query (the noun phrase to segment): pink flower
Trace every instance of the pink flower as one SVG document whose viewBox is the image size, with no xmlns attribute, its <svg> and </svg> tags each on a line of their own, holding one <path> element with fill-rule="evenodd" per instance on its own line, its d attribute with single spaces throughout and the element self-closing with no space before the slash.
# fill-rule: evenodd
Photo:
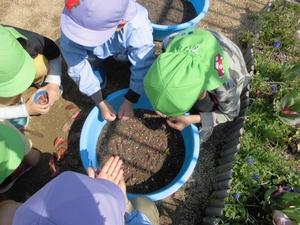
<svg viewBox="0 0 300 225">
<path fill-rule="evenodd" d="M 298 115 L 298 113 L 294 111 L 293 111 L 287 106 L 285 106 L 281 111 L 282 114 L 287 115 Z"/>
</svg>

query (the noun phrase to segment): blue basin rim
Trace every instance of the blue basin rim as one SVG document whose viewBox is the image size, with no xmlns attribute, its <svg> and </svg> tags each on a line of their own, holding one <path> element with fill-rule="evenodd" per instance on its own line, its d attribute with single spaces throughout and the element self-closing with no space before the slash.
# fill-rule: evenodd
<svg viewBox="0 0 300 225">
<path fill-rule="evenodd" d="M 152 22 L 153 31 L 153 35 L 155 40 L 159 40 L 161 41 L 167 36 L 173 33 L 178 32 L 185 29 L 195 27 L 199 22 L 206 14 L 208 12 L 209 4 L 209 0 L 187 0 L 190 1 L 195 9 L 197 16 L 191 20 L 184 23 L 179 24 L 167 25 L 161 25 L 153 23 Z"/>
<path fill-rule="evenodd" d="M 139 196 L 144 196 L 149 198 L 154 201 L 160 200 L 165 198 L 169 196 L 178 190 L 188 179 L 191 175 L 195 167 L 199 157 L 200 143 L 198 130 L 196 126 L 192 125 L 183 130 L 182 133 L 184 141 L 185 149 L 185 157 L 183 165 L 178 174 L 169 184 L 162 188 L 154 192 L 149 193 L 145 194 L 138 194 L 128 193 L 128 198 L 133 198 Z M 81 133 L 80 140 L 80 155 L 82 163 L 85 169 L 88 167 L 99 168 L 99 163 L 96 156 L 96 148 L 99 136 L 103 127 L 106 125 L 106 121 L 101 118 L 98 107 L 94 107 L 92 111 L 89 114 L 85 122 Z M 118 91 L 117 91 L 108 96 L 106 100 L 111 104 L 116 111 L 117 111 L 122 102 L 123 102 L 124 96 L 128 89 L 123 89 Z M 135 106 L 135 108 L 145 109 L 152 110 L 152 107 L 146 96 L 142 96 L 138 102 Z"/>
</svg>

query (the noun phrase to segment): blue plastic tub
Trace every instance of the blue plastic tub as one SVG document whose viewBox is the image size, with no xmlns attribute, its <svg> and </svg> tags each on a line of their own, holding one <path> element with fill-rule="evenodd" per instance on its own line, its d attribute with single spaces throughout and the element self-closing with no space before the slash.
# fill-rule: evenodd
<svg viewBox="0 0 300 225">
<path fill-rule="evenodd" d="M 199 22 L 206 14 L 208 10 L 209 6 L 209 0 L 186 0 L 191 2 L 197 14 L 197 16 L 193 19 L 184 23 L 171 25 L 160 25 L 152 23 L 154 40 L 162 41 L 164 38 L 173 33 L 181 31 L 185 29 L 195 27 Z"/>
<path fill-rule="evenodd" d="M 154 192 L 145 194 L 138 194 L 128 193 L 128 197 L 132 198 L 136 196 L 145 196 L 155 201 L 166 198 L 178 190 L 188 179 L 192 173 L 198 160 L 200 147 L 199 136 L 197 128 L 193 125 L 183 130 L 182 133 L 184 141 L 185 149 L 185 156 L 184 163 L 178 175 L 174 179 L 173 181 L 166 186 Z M 101 118 L 101 113 L 99 113 L 99 109 L 96 106 L 90 113 L 87 118 L 85 122 L 81 133 L 80 140 L 80 155 L 83 165 L 85 169 L 90 166 L 96 168 L 100 167 L 96 157 L 96 148 L 99 136 L 103 127 L 106 125 L 106 121 Z M 119 107 L 123 101 L 124 95 L 127 91 L 127 89 L 123 89 L 113 93 L 107 97 L 107 101 L 117 112 Z M 148 100 L 145 96 L 142 96 L 138 102 L 135 106 L 135 108 L 152 110 L 152 107 Z"/>
</svg>

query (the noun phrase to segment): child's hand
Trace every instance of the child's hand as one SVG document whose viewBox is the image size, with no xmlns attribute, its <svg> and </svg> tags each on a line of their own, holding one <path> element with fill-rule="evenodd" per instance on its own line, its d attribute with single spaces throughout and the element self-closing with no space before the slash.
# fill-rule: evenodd
<svg viewBox="0 0 300 225">
<path fill-rule="evenodd" d="M 118 186 L 123 192 L 126 197 L 126 185 L 124 181 L 124 175 L 123 177 L 124 172 L 122 168 L 121 167 L 123 163 L 119 158 L 118 156 L 114 157 L 113 156 L 109 158 L 109 159 L 104 165 L 98 174 L 93 168 L 88 168 L 87 171 L 89 176 L 93 178 L 100 178 L 108 180 L 112 182 Z"/>
<path fill-rule="evenodd" d="M 40 104 L 35 103 L 32 98 L 29 98 L 25 105 L 27 111 L 29 115 L 32 115 L 45 114 L 49 112 L 50 107 L 49 103 L 47 104 L 42 105 Z"/>
<path fill-rule="evenodd" d="M 193 123 L 200 123 L 200 115 L 188 115 L 184 116 L 181 116 L 171 117 L 167 119 L 167 122 L 169 126 L 180 131 L 187 127 L 188 126 Z"/>
<path fill-rule="evenodd" d="M 116 118 L 116 114 L 114 110 L 107 102 L 103 100 L 103 101 L 100 102 L 99 105 L 101 112 L 103 118 L 108 121 L 114 121 Z"/>
<path fill-rule="evenodd" d="M 126 99 L 125 99 L 119 110 L 118 117 L 120 119 L 126 120 L 134 116 L 134 113 L 132 103 Z"/>
<path fill-rule="evenodd" d="M 51 83 L 48 84 L 44 87 L 40 88 L 46 90 L 48 92 L 49 104 L 51 107 L 54 103 L 54 102 L 58 100 L 60 96 L 60 92 L 59 85 Z"/>
</svg>

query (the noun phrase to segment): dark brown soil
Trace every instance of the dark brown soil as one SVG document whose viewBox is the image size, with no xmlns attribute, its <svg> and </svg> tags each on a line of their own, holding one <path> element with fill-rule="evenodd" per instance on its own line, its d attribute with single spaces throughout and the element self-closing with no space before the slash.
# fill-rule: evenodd
<svg viewBox="0 0 300 225">
<path fill-rule="evenodd" d="M 128 191 L 134 193 L 147 193 L 155 191 L 163 187 L 173 180 L 178 173 L 184 161 L 184 146 L 182 136 L 180 132 L 169 128 L 166 123 L 165 119 L 161 118 L 151 111 L 141 110 L 135 110 L 135 118 L 125 121 L 120 120 L 107 124 L 100 135 L 97 148 L 97 155 L 99 160 L 105 162 L 110 155 L 119 155 L 124 163 L 124 173 Z"/>
<path fill-rule="evenodd" d="M 183 0 L 137 0 L 137 2 L 144 6 L 148 11 L 151 22 L 158 24 L 164 25 L 177 24 L 189 21 L 197 16 L 196 12 L 193 6 L 190 2 Z"/>
</svg>

